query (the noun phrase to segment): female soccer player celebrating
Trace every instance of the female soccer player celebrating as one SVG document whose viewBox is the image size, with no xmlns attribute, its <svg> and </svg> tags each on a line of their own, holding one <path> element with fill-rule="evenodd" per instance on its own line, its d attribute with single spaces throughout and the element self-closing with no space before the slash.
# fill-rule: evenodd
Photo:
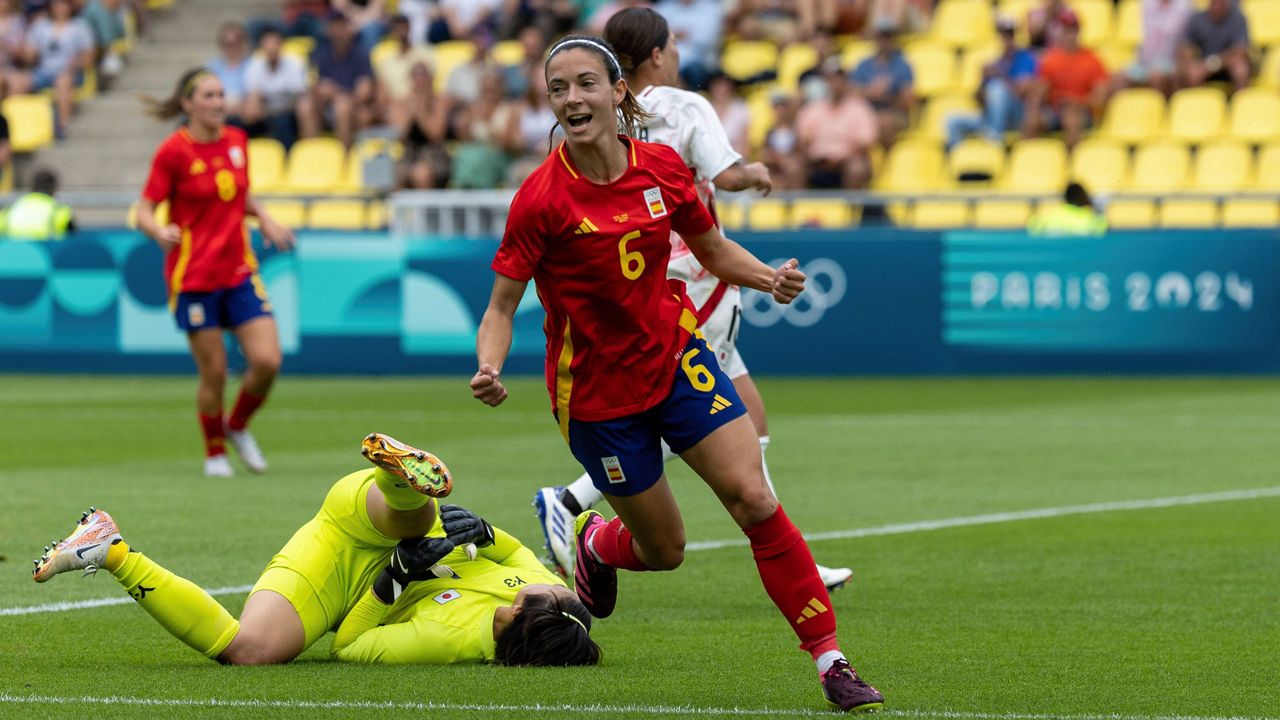
<svg viewBox="0 0 1280 720">
<path fill-rule="evenodd" d="M 699 94 L 677 88 L 679 59 L 675 38 L 663 16 L 649 8 L 632 7 L 613 14 L 605 27 L 605 39 L 617 52 L 629 86 L 640 89 L 635 96 L 648 115 L 640 130 L 640 139 L 671 146 L 694 173 L 699 198 L 715 217 L 714 190 L 718 188 L 730 191 L 758 189 L 767 193 L 773 188 L 768 169 L 761 163 L 744 164 L 732 145 L 712 106 Z M 672 233 L 672 254 L 667 276 L 685 281 L 687 293 L 697 309 L 699 329 L 746 406 L 764 451 L 768 447 L 769 437 L 763 400 L 736 347 L 742 304 L 740 289 L 721 280 L 704 269 L 677 233 Z M 567 532 L 574 516 L 604 500 L 587 473 L 565 488 L 541 488 L 534 501 L 553 562 L 565 574 L 572 565 L 572 540 Z M 852 577 L 851 569 L 818 566 L 819 575 L 829 590 L 837 589 Z M 768 468 L 762 458 L 763 477 L 773 490 Z M 664 444 L 664 461 L 677 457 Z"/>
<path fill-rule="evenodd" d="M 250 472 L 263 473 L 267 462 L 246 424 L 266 398 L 282 361 L 278 333 L 245 224 L 246 216 L 257 216 L 265 242 L 282 250 L 294 245 L 293 233 L 273 220 L 249 193 L 246 136 L 242 130 L 225 125 L 225 101 L 221 82 L 210 70 L 203 67 L 183 73 L 171 98 L 151 102 L 151 114 L 163 120 L 185 115 L 186 123 L 159 146 L 139 203 L 137 224 L 166 253 L 165 272 L 170 306 L 179 327 L 186 332 L 199 375 L 197 410 L 206 445 L 205 476 L 227 477 L 234 473 L 225 455 L 224 439 L 230 439 Z M 248 365 L 237 401 L 228 417 L 223 418 L 223 398 L 228 369 L 222 329 L 230 329 L 238 341 Z M 169 222 L 163 225 L 156 218 L 157 205 L 169 201 Z"/>
<path fill-rule="evenodd" d="M 874 710 L 884 703 L 880 693 L 860 679 L 838 647 L 834 611 L 805 541 L 764 482 L 759 441 L 741 400 L 697 330 L 697 314 L 679 281 L 666 280 L 672 230 L 681 234 L 702 265 L 725 282 L 771 293 L 778 302 L 789 303 L 803 290 L 804 278 L 794 259 L 773 270 L 721 234 L 697 196 L 692 175 L 674 149 L 618 135 L 619 122 L 633 135 L 646 115 L 628 89 L 617 57 L 602 39 L 570 35 L 550 49 L 545 68 L 550 102 L 567 138 L 522 185 L 513 201 L 505 235 L 494 262 L 495 285 L 477 336 L 478 371 L 470 383 L 475 397 L 495 407 L 508 396 L 499 374 L 510 349 L 514 314 L 531 278 L 545 309 L 548 349 L 546 373 L 553 411 L 570 449 L 619 516 L 608 522 L 591 510 L 576 519 L 575 592 L 595 617 L 608 617 L 616 603 L 616 570 L 671 570 L 682 564 L 685 539 L 683 521 L 663 470 L 661 443 L 664 439 L 713 490 L 748 537 L 763 585 L 817 664 L 825 696 L 843 710 Z"/>
<path fill-rule="evenodd" d="M 435 456 L 376 433 L 365 437 L 361 451 L 376 467 L 345 476 L 330 489 L 319 512 L 274 557 L 254 587 L 238 621 L 202 589 L 128 546 L 109 514 L 91 507 L 68 538 L 48 546 L 32 571 L 36 583 L 71 570 L 108 571 L 153 618 L 178 639 L 209 658 L 227 664 L 283 663 L 295 658 L 332 628 L 337 628 L 331 653 L 339 660 L 390 663 L 495 663 L 511 665 L 581 665 L 598 663 L 602 652 L 589 636 L 591 617 L 571 590 L 516 539 L 461 507 L 444 505 L 437 514 L 435 497 L 448 495 L 453 485 L 447 467 Z"/>
</svg>

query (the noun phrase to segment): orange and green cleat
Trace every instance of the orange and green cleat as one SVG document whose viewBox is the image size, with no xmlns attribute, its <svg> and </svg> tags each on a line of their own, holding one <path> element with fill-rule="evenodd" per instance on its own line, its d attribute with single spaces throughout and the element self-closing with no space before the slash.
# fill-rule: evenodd
<svg viewBox="0 0 1280 720">
<path fill-rule="evenodd" d="M 363 439 L 361 452 L 375 466 L 388 473 L 423 495 L 438 498 L 447 497 L 452 491 L 452 479 L 448 468 L 439 458 L 428 452 L 409 446 L 381 433 L 371 433 Z"/>
</svg>

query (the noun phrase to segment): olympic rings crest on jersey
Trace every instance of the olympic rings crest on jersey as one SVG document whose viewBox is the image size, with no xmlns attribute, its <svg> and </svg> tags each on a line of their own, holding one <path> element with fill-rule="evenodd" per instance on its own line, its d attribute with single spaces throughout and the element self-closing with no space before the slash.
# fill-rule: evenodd
<svg viewBox="0 0 1280 720">
<path fill-rule="evenodd" d="M 837 261 L 829 258 L 814 258 L 801 265 L 800 269 L 807 277 L 805 290 L 789 305 L 778 304 L 769 294 L 758 292 L 744 292 L 742 296 L 742 318 L 756 327 L 770 327 L 783 320 L 796 327 L 812 327 L 822 320 L 827 310 L 838 304 L 845 296 L 848 282 L 846 273 Z M 787 260 L 783 258 L 770 261 L 769 265 L 776 268 Z"/>
</svg>

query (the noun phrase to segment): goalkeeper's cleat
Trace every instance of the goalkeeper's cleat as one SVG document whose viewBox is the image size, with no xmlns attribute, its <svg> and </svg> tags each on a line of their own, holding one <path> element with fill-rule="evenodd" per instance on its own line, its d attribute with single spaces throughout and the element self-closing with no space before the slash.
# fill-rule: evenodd
<svg viewBox="0 0 1280 720">
<path fill-rule="evenodd" d="M 563 577 L 568 578 L 570 569 L 574 567 L 574 546 L 572 535 L 575 519 L 574 514 L 558 499 L 563 487 L 543 487 L 536 493 L 533 502 L 544 537 L 544 546 L 547 551 L 545 562 Z"/>
<path fill-rule="evenodd" d="M 883 708 L 884 698 L 879 691 L 861 679 L 855 669 L 844 659 L 838 659 L 829 670 L 821 674 L 821 681 L 824 695 L 829 702 L 847 712 L 875 712 Z"/>
<path fill-rule="evenodd" d="M 829 568 L 819 564 L 817 567 L 818 572 L 822 581 L 827 588 L 829 593 L 837 590 L 847 583 L 852 578 L 853 572 L 850 568 Z"/>
<path fill-rule="evenodd" d="M 234 471 L 225 453 L 212 456 L 206 457 L 204 464 L 204 475 L 207 477 L 234 477 Z"/>
<path fill-rule="evenodd" d="M 436 498 L 448 496 L 452 489 L 452 480 L 448 468 L 439 458 L 428 452 L 409 446 L 381 433 L 371 433 L 363 439 L 361 453 L 372 463 L 379 468 L 402 480 L 419 493 Z"/>
<path fill-rule="evenodd" d="M 592 555 L 587 546 L 590 537 L 607 523 L 598 512 L 589 510 L 577 516 L 574 526 L 576 541 L 576 549 L 574 590 L 593 617 L 606 618 L 612 613 L 616 605 L 617 591 L 617 569 L 597 561 Z"/>
<path fill-rule="evenodd" d="M 51 543 L 40 558 L 34 561 L 33 578 L 36 582 L 43 583 L 58 574 L 72 570 L 83 570 L 86 576 L 96 573 L 105 563 L 110 546 L 122 539 L 117 526 L 106 512 L 92 507 L 83 513 L 74 530 L 67 538 Z"/>
<path fill-rule="evenodd" d="M 253 473 L 258 474 L 265 473 L 268 467 L 267 461 L 255 439 L 248 429 L 234 431 L 227 428 L 225 434 L 248 470 Z"/>
</svg>

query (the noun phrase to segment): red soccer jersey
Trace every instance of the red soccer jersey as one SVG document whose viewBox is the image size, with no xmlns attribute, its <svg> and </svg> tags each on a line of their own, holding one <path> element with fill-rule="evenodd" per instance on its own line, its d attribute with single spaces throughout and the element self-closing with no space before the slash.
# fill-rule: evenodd
<svg viewBox="0 0 1280 720">
<path fill-rule="evenodd" d="M 491 267 L 514 280 L 533 280 L 546 313 L 544 327 L 547 338 L 546 378 L 554 410 L 564 428 L 569 418 L 584 421 L 607 420 L 641 412 L 654 406 L 668 395 L 681 353 L 696 327 L 696 317 L 681 282 L 666 280 L 672 230 L 688 236 L 702 235 L 715 223 L 698 198 L 692 175 L 676 152 L 664 145 L 629 140 L 629 167 L 618 180 L 602 186 L 580 176 L 563 144 L 523 183 L 512 203 L 504 238 Z"/>
<path fill-rule="evenodd" d="M 237 128 L 227 126 L 217 141 L 206 143 L 196 141 L 186 128 L 179 129 L 163 142 L 157 150 L 142 197 L 156 204 L 168 199 L 170 222 L 182 227 L 182 241 L 165 259 L 165 274 L 171 301 L 181 292 L 204 292 L 238 286 L 257 269 L 257 263 L 244 222 L 248 182 L 248 165 L 245 133 Z"/>
</svg>

